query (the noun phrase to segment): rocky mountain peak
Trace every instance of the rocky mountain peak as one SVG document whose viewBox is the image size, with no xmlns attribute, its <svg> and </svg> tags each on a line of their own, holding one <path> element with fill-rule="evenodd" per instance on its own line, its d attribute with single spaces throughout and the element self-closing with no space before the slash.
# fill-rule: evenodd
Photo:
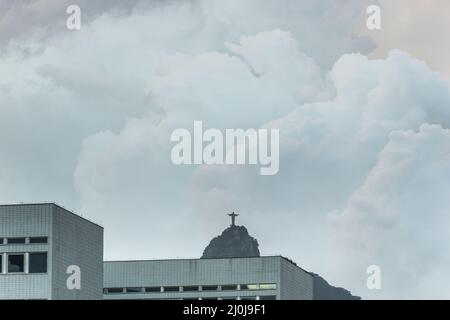
<svg viewBox="0 0 450 320">
<path fill-rule="evenodd" d="M 219 258 L 242 257 L 258 257 L 260 256 L 258 240 L 249 235 L 248 230 L 243 226 L 232 225 L 224 230 L 222 234 L 212 239 L 205 249 L 201 258 Z"/>
</svg>

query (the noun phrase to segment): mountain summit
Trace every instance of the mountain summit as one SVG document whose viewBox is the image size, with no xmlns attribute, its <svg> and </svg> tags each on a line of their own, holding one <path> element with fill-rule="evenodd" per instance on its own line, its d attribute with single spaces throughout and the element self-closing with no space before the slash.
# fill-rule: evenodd
<svg viewBox="0 0 450 320">
<path fill-rule="evenodd" d="M 247 230 L 244 226 L 237 226 L 233 224 L 223 231 L 222 234 L 212 239 L 209 244 L 205 249 L 201 258 L 220 258 L 243 257 L 258 257 L 260 256 L 258 240 L 250 236 Z"/>
</svg>

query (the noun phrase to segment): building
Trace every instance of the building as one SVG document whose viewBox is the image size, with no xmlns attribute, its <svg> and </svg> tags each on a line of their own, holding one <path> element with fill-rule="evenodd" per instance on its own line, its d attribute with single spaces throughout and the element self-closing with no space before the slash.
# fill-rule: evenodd
<svg viewBox="0 0 450 320">
<path fill-rule="evenodd" d="M 0 205 L 0 299 L 80 299 L 84 300 L 99 299 L 215 299 L 259 300 L 326 299 L 356 299 L 346 289 L 332 287 L 320 276 L 307 272 L 288 259 L 280 256 L 259 256 L 258 242 L 249 235 L 245 227 L 234 225 L 236 214 L 231 214 L 232 224 L 219 236 L 214 238 L 206 248 L 201 259 L 148 260 L 136 261 L 103 261 L 103 228 L 53 203 L 32 204 Z"/>
<path fill-rule="evenodd" d="M 104 263 L 104 299 L 188 299 L 259 300 L 276 300 L 313 299 L 313 276 L 282 256 L 267 256 L 265 257 L 201 259 L 154 260 L 146 261 L 112 261 Z"/>
<path fill-rule="evenodd" d="M 59 206 L 50 203 L 38 204 L 0 205 L 0 299 L 102 299 L 103 275 L 103 228 L 66 210 Z M 81 269 L 80 278 L 80 289 L 70 290 L 67 284 L 71 269 L 68 267 Z"/>
</svg>

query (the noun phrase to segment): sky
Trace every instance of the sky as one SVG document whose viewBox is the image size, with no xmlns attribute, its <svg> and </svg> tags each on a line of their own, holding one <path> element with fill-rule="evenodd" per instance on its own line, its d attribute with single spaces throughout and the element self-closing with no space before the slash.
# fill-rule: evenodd
<svg viewBox="0 0 450 320">
<path fill-rule="evenodd" d="M 105 259 L 199 258 L 208 242 L 230 224 L 226 213 L 238 212 L 237 224 L 243 224 L 259 242 L 262 255 L 281 254 L 336 284 L 368 299 L 450 298 L 448 268 L 450 261 L 448 224 L 450 147 L 450 38 L 444 31 L 450 27 L 446 14 L 450 8 L 446 0 L 415 1 L 324 0 L 316 1 L 198 0 L 194 1 L 24 0 L 18 1 L 0 0 L 0 203 L 55 202 L 105 227 Z M 274 176 L 261 176 L 255 166 L 210 165 L 176 166 L 171 162 L 171 133 L 178 128 L 190 128 L 197 119 L 209 128 L 272 128 L 280 130 L 280 171 Z M 74 3 L 81 8 L 81 30 L 66 29 L 66 8 Z M 368 5 L 381 6 L 381 30 L 369 30 L 366 25 Z M 367 266 L 380 266 L 382 286 L 378 291 L 366 288 Z"/>
</svg>

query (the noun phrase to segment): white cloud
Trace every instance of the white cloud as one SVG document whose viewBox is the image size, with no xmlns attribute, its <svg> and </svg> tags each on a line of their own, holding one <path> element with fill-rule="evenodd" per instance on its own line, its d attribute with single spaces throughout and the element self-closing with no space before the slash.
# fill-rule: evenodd
<svg viewBox="0 0 450 320">
<path fill-rule="evenodd" d="M 425 64 L 395 50 L 384 60 L 370 60 L 363 55 L 345 53 L 370 51 L 370 43 L 354 36 L 353 29 L 365 11 L 366 1 L 347 1 L 338 5 L 333 0 L 313 1 L 244 1 L 243 0 L 175 2 L 118 15 L 99 11 L 80 32 L 60 32 L 27 40 L 15 37 L 0 55 L 0 142 L 0 202 L 55 200 L 102 223 L 106 229 L 106 258 L 164 258 L 176 256 L 199 256 L 209 240 L 228 224 L 225 214 L 235 209 L 241 213 L 238 222 L 248 226 L 252 235 L 259 239 L 263 253 L 282 253 L 294 259 L 302 266 L 323 274 L 333 282 L 346 286 L 346 269 L 330 269 L 328 232 L 340 233 L 327 225 L 328 212 L 346 212 L 347 200 L 367 181 L 377 166 L 379 153 L 392 143 L 391 131 L 418 130 L 425 122 L 449 128 L 449 84 Z M 207 127 L 228 128 L 272 126 L 281 129 L 281 173 L 272 177 L 261 177 L 255 167 L 175 167 L 170 160 L 170 134 L 175 128 L 192 126 L 194 120 L 202 120 Z M 431 291 L 431 277 L 442 276 L 434 271 L 422 278 L 424 291 L 418 286 L 401 292 L 402 283 L 396 284 L 383 294 L 417 296 Z M 342 256 L 357 257 L 351 244 L 342 242 Z M 444 269 L 444 260 L 435 259 L 435 270 Z M 358 282 L 363 279 L 347 279 L 353 288 L 359 289 Z M 440 176 L 430 175 L 431 183 L 440 184 Z M 440 224 L 440 215 L 436 213 L 430 223 Z M 431 153 L 430 166 L 438 157 L 438 153 Z M 404 225 L 405 231 L 416 230 L 415 226 Z M 405 257 L 414 257 L 412 250 Z"/>
<path fill-rule="evenodd" d="M 196 204 L 193 213 L 191 196 L 196 199 L 196 186 L 190 181 L 196 167 L 177 167 L 171 162 L 170 152 L 173 145 L 170 141 L 171 132 L 176 128 L 185 127 L 191 128 L 194 120 L 201 119 L 206 126 L 217 128 L 242 128 L 259 127 L 274 116 L 280 116 L 294 109 L 302 99 L 313 97 L 299 94 L 299 88 L 307 85 L 314 92 L 322 92 L 325 85 L 321 78 L 319 69 L 312 60 L 301 53 L 296 42 L 288 32 L 272 31 L 245 38 L 239 44 L 228 44 L 245 58 L 228 53 L 208 52 L 193 56 L 179 54 L 169 55 L 164 58 L 149 83 L 149 90 L 153 105 L 164 110 L 162 118 L 156 122 L 153 114 L 142 118 L 128 121 L 125 127 L 117 134 L 110 132 L 93 135 L 85 139 L 75 174 L 76 189 L 81 196 L 82 211 L 108 214 L 108 219 L 103 222 L 112 235 L 106 241 L 112 247 L 121 240 L 115 236 L 119 231 L 129 202 L 134 202 L 151 213 L 141 216 L 136 225 L 128 222 L 128 228 L 147 228 L 154 220 L 155 213 L 160 213 L 170 217 L 171 221 L 193 218 L 213 219 L 215 226 L 225 212 L 228 201 L 232 201 L 229 195 L 220 191 L 215 180 L 211 189 L 205 191 L 215 199 Z M 284 61 L 284 68 L 289 64 L 289 72 L 277 65 L 276 60 Z M 210 222 L 200 222 L 198 228 L 210 226 Z M 247 56 L 248 52 L 253 50 L 253 55 Z M 114 214 L 121 218 L 113 220 Z M 136 253 L 143 249 L 137 246 Z M 266 54 L 255 54 L 258 50 Z M 152 248 L 147 244 L 143 244 L 147 248 Z M 255 76 L 255 72 L 263 73 Z M 218 200 L 223 206 L 217 205 Z"/>
<path fill-rule="evenodd" d="M 303 214 L 316 214 L 318 209 L 323 212 L 343 203 L 353 190 L 360 185 L 375 162 L 378 154 L 387 142 L 389 133 L 393 130 L 418 128 L 422 123 L 438 123 L 447 127 L 450 120 L 448 105 L 450 98 L 448 83 L 422 63 L 401 52 L 394 52 L 385 60 L 370 60 L 360 55 L 344 55 L 336 64 L 331 72 L 332 85 L 336 88 L 336 98 L 328 102 L 313 103 L 301 105 L 286 116 L 270 122 L 268 125 L 281 129 L 281 160 L 280 175 L 254 183 L 253 174 L 248 171 L 249 185 L 246 184 L 247 173 L 243 175 L 242 189 L 234 192 L 241 194 L 250 186 L 255 186 L 250 193 L 246 193 L 247 205 L 263 201 L 266 210 L 276 209 L 278 205 L 271 197 L 263 197 L 266 192 L 277 197 L 281 197 L 283 205 L 295 210 L 301 202 L 301 208 L 306 209 Z"/>
<path fill-rule="evenodd" d="M 205 210 L 203 203 L 212 203 L 216 194 L 228 194 L 234 207 L 238 207 L 253 218 L 251 225 L 264 235 L 266 252 L 277 252 L 281 249 L 284 254 L 291 255 L 302 264 L 324 274 L 334 282 L 343 285 L 351 283 L 358 293 L 370 296 L 356 284 L 366 284 L 365 266 L 357 277 L 351 269 L 334 270 L 334 263 L 338 258 L 332 254 L 327 256 L 328 234 L 331 230 L 324 226 L 327 213 L 345 207 L 346 201 L 356 189 L 363 184 L 368 174 L 377 162 L 378 155 L 388 142 L 390 132 L 398 130 L 416 130 L 424 123 L 433 123 L 448 127 L 450 119 L 448 106 L 450 101 L 449 83 L 422 63 L 412 59 L 406 54 L 397 51 L 391 53 L 386 60 L 370 60 L 360 55 L 348 55 L 341 58 L 331 72 L 332 82 L 336 89 L 336 98 L 329 102 L 302 105 L 287 116 L 268 124 L 280 129 L 282 148 L 280 174 L 268 179 L 262 179 L 249 170 L 226 171 L 203 167 L 198 170 L 195 181 L 196 199 L 199 209 Z M 427 295 L 417 290 L 405 290 L 402 294 L 412 297 Z M 384 294 L 391 297 L 400 296 L 400 290 L 385 290 Z M 433 223 L 440 225 L 442 221 L 434 218 Z M 425 204 L 428 199 L 417 196 Z M 218 188 L 214 181 L 221 181 Z M 436 269 L 445 267 L 437 264 Z"/>
<path fill-rule="evenodd" d="M 352 194 L 345 209 L 332 218 L 334 232 L 332 237 L 335 272 L 342 281 L 368 297 L 375 298 L 404 298 L 446 299 L 450 297 L 447 285 L 449 278 L 447 268 L 450 261 L 450 255 L 446 249 L 450 239 L 447 229 L 450 218 L 448 211 L 450 205 L 448 173 L 450 169 L 450 131 L 437 125 L 422 125 L 418 131 L 396 131 L 392 132 L 388 143 L 380 154 L 377 163 L 370 172 L 363 185 Z M 365 278 L 366 267 L 372 264 L 381 266 L 382 284 L 381 290 L 370 291 L 365 287 L 365 281 L 357 281 Z"/>
</svg>

